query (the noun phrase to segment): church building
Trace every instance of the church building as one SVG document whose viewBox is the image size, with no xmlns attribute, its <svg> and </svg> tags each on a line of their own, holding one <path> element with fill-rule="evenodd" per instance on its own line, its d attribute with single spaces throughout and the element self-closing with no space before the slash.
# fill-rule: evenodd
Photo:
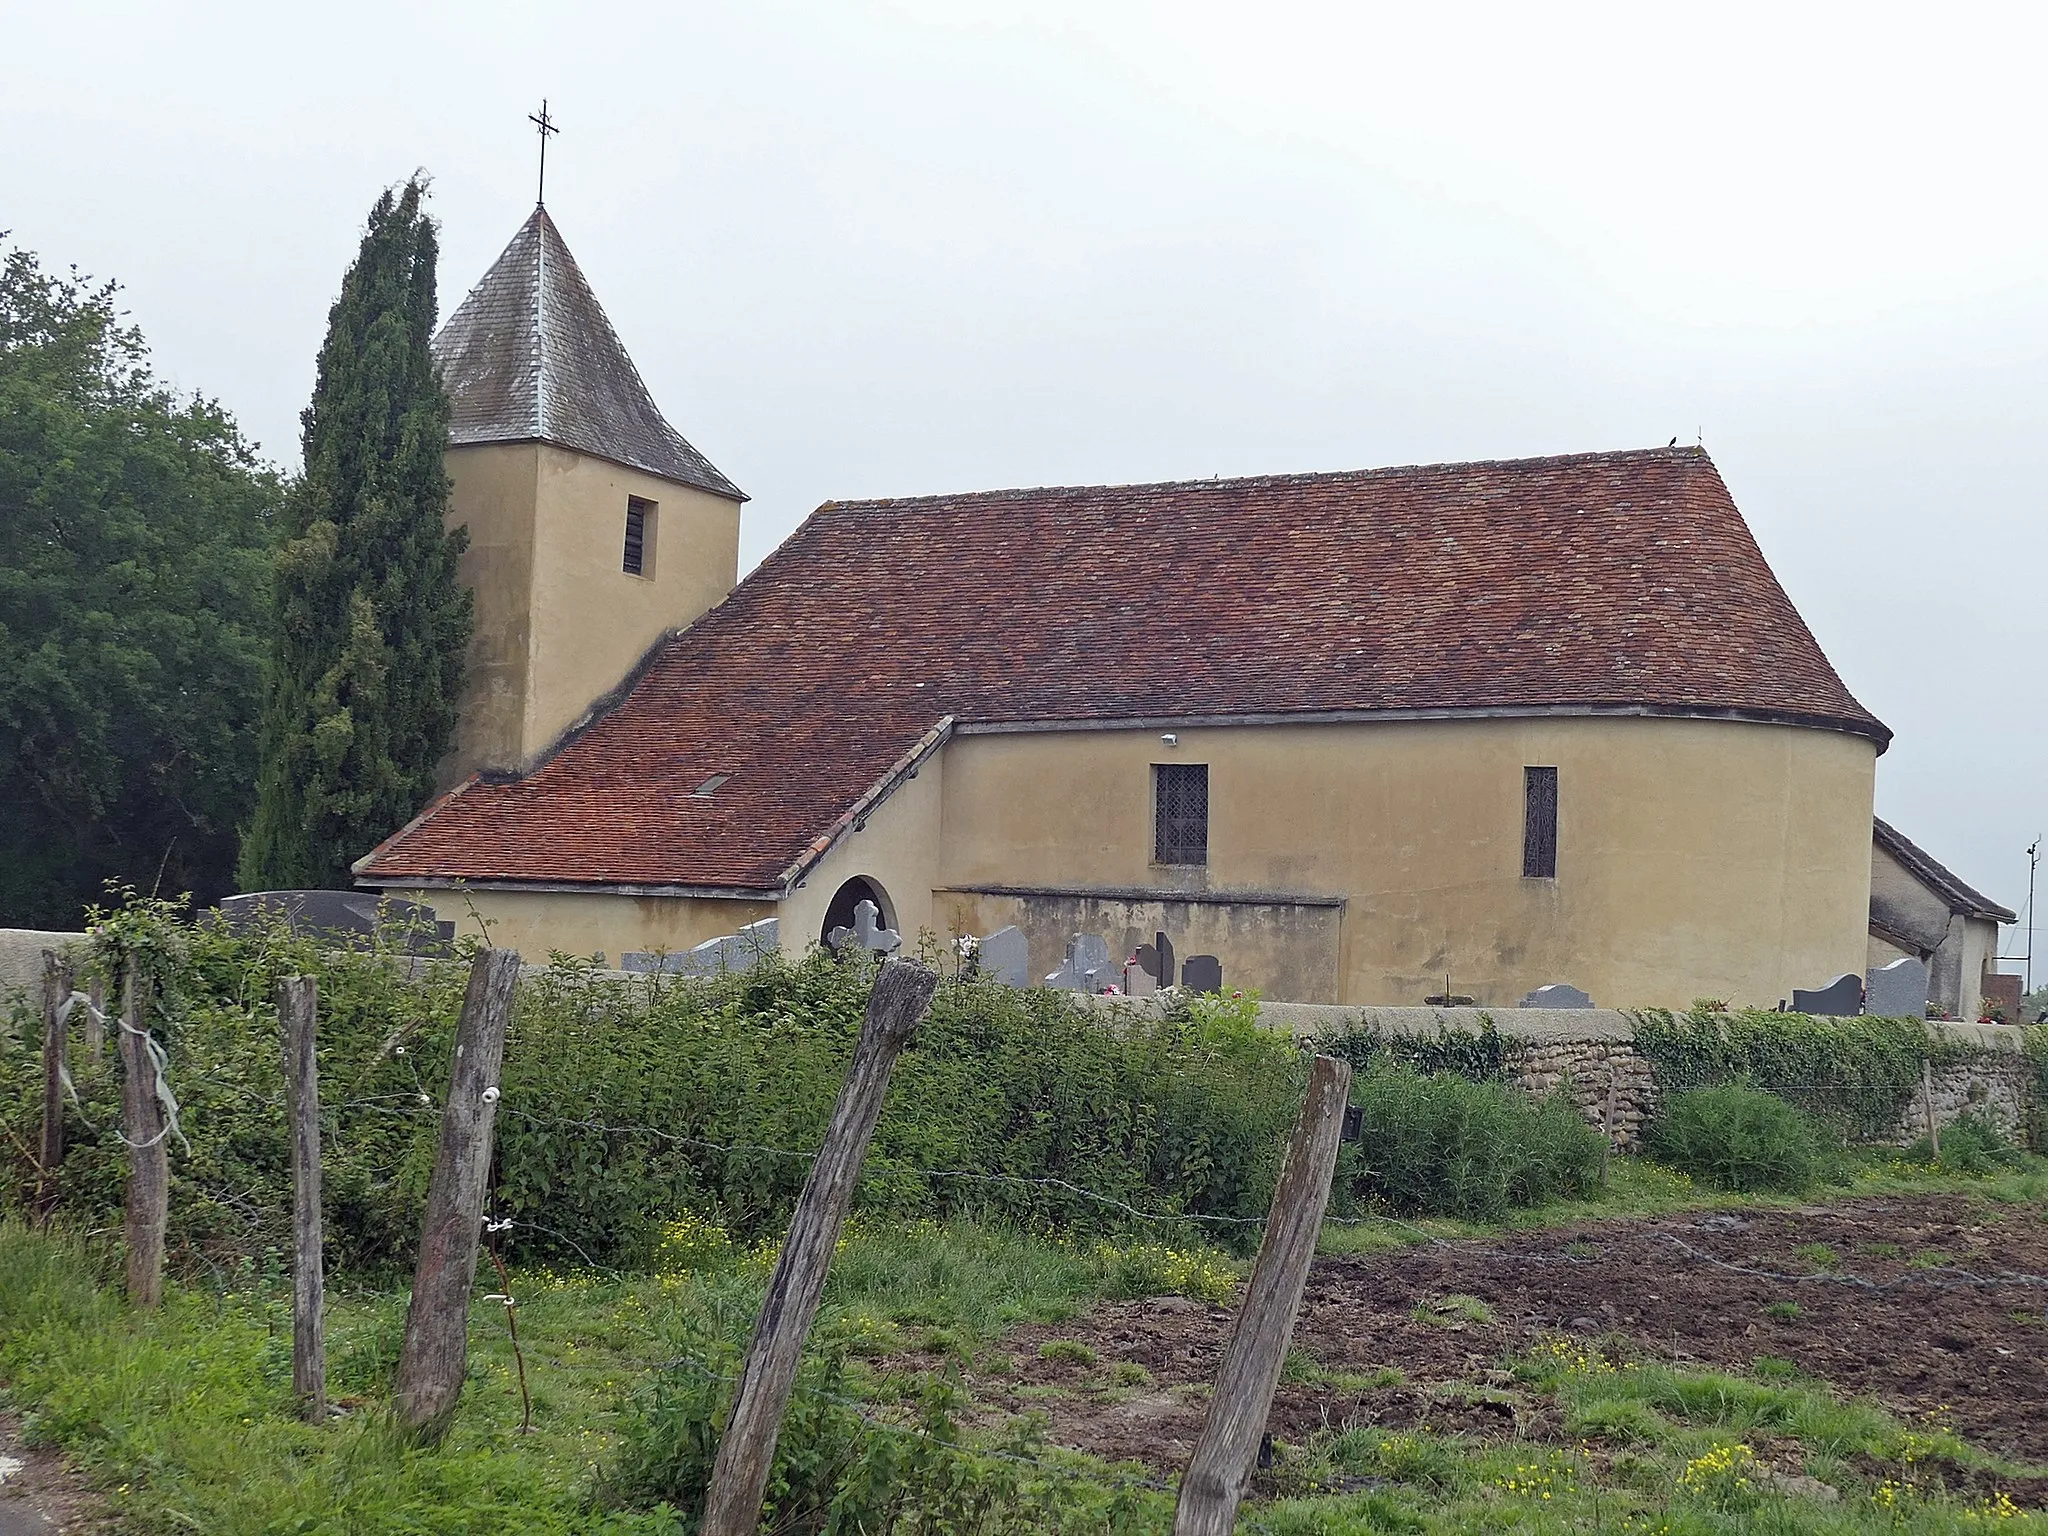
<svg viewBox="0 0 2048 1536">
<path fill-rule="evenodd" d="M 1765 1004 L 1864 966 L 1869 942 L 1874 770 L 1890 732 L 1851 696 L 1780 586 L 1706 453 L 1682 447 L 1350 472 L 826 502 L 750 576 L 737 580 L 740 490 L 665 422 L 546 212 L 537 210 L 435 341 L 454 406 L 451 523 L 467 523 L 478 618 L 461 726 L 439 799 L 356 865 L 359 884 L 459 909 L 452 887 L 526 954 L 682 950 L 773 915 L 785 950 L 802 950 L 871 898 L 908 943 L 1022 927 L 1035 975 L 1053 971 L 1076 932 L 1131 948 L 1163 931 L 1179 953 L 1217 955 L 1228 983 L 1279 1000 L 1391 1005 L 1449 992 L 1504 1006 L 1544 983 L 1573 983 L 1604 1005 Z"/>
</svg>

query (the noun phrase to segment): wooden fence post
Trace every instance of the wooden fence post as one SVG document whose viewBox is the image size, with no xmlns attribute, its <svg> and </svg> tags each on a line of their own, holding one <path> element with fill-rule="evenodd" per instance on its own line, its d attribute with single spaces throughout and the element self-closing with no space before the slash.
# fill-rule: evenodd
<svg viewBox="0 0 2048 1536">
<path fill-rule="evenodd" d="M 867 1004 L 862 1029 L 819 1154 L 796 1206 L 786 1238 L 772 1272 L 714 1466 L 700 1536 L 749 1536 L 757 1530 L 782 1420 L 793 1389 L 801 1351 L 819 1303 L 833 1253 L 850 1206 L 897 1055 L 927 1013 L 938 984 L 938 975 L 915 962 L 892 958 L 880 968 Z"/>
<path fill-rule="evenodd" d="M 467 1325 L 492 1154 L 492 1141 L 505 1039 L 522 960 L 516 950 L 493 948 L 477 952 L 457 1032 L 453 1067 L 435 1166 L 430 1181 L 420 1246 L 394 1391 L 400 1421 L 417 1434 L 438 1435 L 457 1404 L 467 1365 Z"/>
<path fill-rule="evenodd" d="M 165 1113 L 157 1095 L 157 1069 L 151 1050 L 144 993 L 146 982 L 139 957 L 131 952 L 124 963 L 119 1048 L 123 1069 L 123 1137 L 128 1152 L 129 1170 L 124 1217 L 127 1295 L 134 1305 L 153 1309 L 161 1300 L 169 1194 Z"/>
<path fill-rule="evenodd" d="M 89 1062 L 96 1067 L 100 1066 L 104 1058 L 104 1014 L 107 984 L 106 979 L 96 967 L 89 976 L 87 989 L 89 1006 L 85 1021 L 85 1042 Z"/>
<path fill-rule="evenodd" d="M 57 1200 L 53 1180 L 63 1158 L 63 1083 L 67 1046 L 65 1007 L 73 988 L 70 969 L 55 949 L 42 950 L 43 1063 L 44 1075 L 41 1136 L 39 1152 L 38 1208 L 46 1220 Z"/>
<path fill-rule="evenodd" d="M 1263 1241 L 1219 1369 L 1211 1408 L 1181 1484 L 1172 1536 L 1229 1536 L 1257 1453 L 1289 1343 L 1329 1196 L 1352 1074 L 1351 1065 L 1326 1055 L 1313 1059 L 1307 1095 L 1283 1165 Z"/>
<path fill-rule="evenodd" d="M 293 976 L 280 981 L 277 988 L 290 1132 L 294 1203 L 293 1389 L 305 1417 L 315 1424 L 325 1422 L 324 1275 L 321 1182 L 320 1114 L 316 1046 L 317 980 L 311 976 Z"/>
<path fill-rule="evenodd" d="M 1933 1159 L 1937 1164 L 1940 1160 L 1939 1127 L 1933 1097 L 1933 1087 L 1930 1061 L 1923 1057 L 1922 1067 L 1923 1111 Z"/>
</svg>

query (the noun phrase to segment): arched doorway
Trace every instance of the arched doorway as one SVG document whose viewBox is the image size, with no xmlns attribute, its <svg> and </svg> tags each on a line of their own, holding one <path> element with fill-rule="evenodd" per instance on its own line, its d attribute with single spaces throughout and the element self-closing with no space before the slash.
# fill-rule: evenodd
<svg viewBox="0 0 2048 1536">
<path fill-rule="evenodd" d="M 871 901 L 877 906 L 881 927 L 894 929 L 896 923 L 893 905 L 880 883 L 869 877 L 858 876 L 847 879 L 837 890 L 828 904 L 818 940 L 823 945 L 834 930 L 854 928 L 855 907 L 862 901 Z"/>
</svg>

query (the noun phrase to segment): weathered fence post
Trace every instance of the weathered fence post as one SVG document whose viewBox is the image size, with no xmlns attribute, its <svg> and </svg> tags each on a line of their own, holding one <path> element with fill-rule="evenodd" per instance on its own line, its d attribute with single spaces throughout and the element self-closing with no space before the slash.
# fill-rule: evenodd
<svg viewBox="0 0 2048 1536">
<path fill-rule="evenodd" d="M 42 950 L 43 1063 L 44 1075 L 41 1137 L 39 1151 L 38 1208 L 46 1219 L 56 1200 L 53 1178 L 63 1159 L 63 1087 L 67 1046 L 66 1007 L 73 989 L 70 969 L 55 949 Z"/>
<path fill-rule="evenodd" d="M 88 1006 L 85 1024 L 85 1042 L 88 1059 L 97 1068 L 104 1060 L 104 1011 L 106 1004 L 106 978 L 95 968 L 89 977 L 87 990 Z"/>
<path fill-rule="evenodd" d="M 1306 1098 L 1286 1154 L 1263 1241 L 1218 1372 L 1211 1408 L 1181 1484 L 1173 1530 L 1174 1536 L 1229 1536 L 1256 1456 L 1297 1315 L 1329 1196 L 1352 1074 L 1349 1063 L 1319 1055 L 1313 1061 Z"/>
<path fill-rule="evenodd" d="M 1923 1056 L 1922 1069 L 1923 1112 L 1933 1160 L 1938 1163 L 1940 1159 L 1939 1128 L 1933 1096 L 1933 1086 L 1930 1062 Z"/>
<path fill-rule="evenodd" d="M 315 1423 L 325 1422 L 324 1275 L 321 1185 L 320 1113 L 316 1048 L 317 980 L 310 976 L 293 976 L 280 981 L 277 988 L 284 1070 L 287 1088 L 294 1201 L 293 1389 L 305 1417 Z"/>
<path fill-rule="evenodd" d="M 772 1272 L 713 1470 L 700 1536 L 749 1536 L 757 1530 L 780 1428 L 793 1388 L 802 1347 L 819 1303 L 834 1250 L 850 1206 L 897 1055 L 927 1013 L 938 984 L 937 975 L 916 962 L 892 958 L 878 971 L 853 1057 L 820 1150 L 795 1209 L 782 1249 Z"/>
<path fill-rule="evenodd" d="M 492 1140 L 506 1033 L 522 961 L 517 951 L 494 948 L 480 951 L 475 958 L 457 1031 L 452 1076 L 427 1203 L 394 1394 L 399 1419 L 415 1433 L 437 1434 L 457 1404 L 467 1365 L 467 1325 L 492 1154 Z"/>
<path fill-rule="evenodd" d="M 129 1170 L 124 1217 L 127 1295 L 135 1306 L 154 1308 L 161 1300 L 169 1192 L 167 1129 L 164 1107 L 158 1097 L 158 1072 L 148 1028 L 145 992 L 147 981 L 138 956 L 130 952 L 124 959 L 119 1049 L 123 1068 L 123 1139 L 128 1150 Z"/>
</svg>

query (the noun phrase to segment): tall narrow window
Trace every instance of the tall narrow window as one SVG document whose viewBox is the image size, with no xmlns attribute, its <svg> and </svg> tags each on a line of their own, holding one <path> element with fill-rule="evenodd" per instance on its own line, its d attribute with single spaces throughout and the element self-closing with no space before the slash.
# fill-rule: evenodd
<svg viewBox="0 0 2048 1536">
<path fill-rule="evenodd" d="M 1154 769 L 1155 809 L 1155 863 L 1166 865 L 1202 865 L 1206 863 L 1208 820 L 1208 767 L 1204 764 L 1155 764 Z"/>
<path fill-rule="evenodd" d="M 1525 767 L 1525 818 L 1523 875 L 1532 878 L 1556 878 L 1558 770 L 1550 765 Z"/>
<path fill-rule="evenodd" d="M 626 515 L 622 569 L 625 573 L 637 576 L 649 574 L 657 503 L 636 497 L 629 497 Z"/>
</svg>

